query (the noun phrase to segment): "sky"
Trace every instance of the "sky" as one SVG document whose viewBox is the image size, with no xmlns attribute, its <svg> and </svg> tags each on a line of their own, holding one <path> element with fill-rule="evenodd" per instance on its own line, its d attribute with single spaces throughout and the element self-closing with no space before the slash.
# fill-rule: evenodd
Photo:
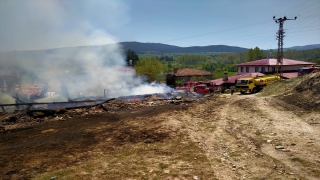
<svg viewBox="0 0 320 180">
<path fill-rule="evenodd" d="M 285 35 L 284 40 L 284 48 L 288 47 L 315 44 L 320 44 L 320 0 L 314 0 L 197 0 L 0 0 L 0 51 L 49 49 L 53 48 L 108 44 L 118 42 L 131 41 L 168 44 L 184 47 L 194 46 L 223 45 L 235 46 L 247 48 L 277 49 L 278 45 L 276 34 L 280 25 L 273 20 L 273 16 L 280 18 L 285 16 L 290 19 L 296 16 L 297 20 L 288 20 L 284 22 Z"/>
</svg>

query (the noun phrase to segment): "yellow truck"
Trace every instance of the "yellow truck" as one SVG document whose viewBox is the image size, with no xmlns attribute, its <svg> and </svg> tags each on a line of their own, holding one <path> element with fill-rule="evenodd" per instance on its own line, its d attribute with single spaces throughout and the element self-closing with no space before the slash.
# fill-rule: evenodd
<svg viewBox="0 0 320 180">
<path fill-rule="evenodd" d="M 280 80 L 280 76 L 276 75 L 264 75 L 266 76 L 256 77 L 240 78 L 236 80 L 236 85 L 235 85 L 238 91 L 240 91 L 241 94 L 243 94 L 247 92 L 252 93 L 256 93 L 263 89 L 263 87 L 275 81 Z"/>
</svg>

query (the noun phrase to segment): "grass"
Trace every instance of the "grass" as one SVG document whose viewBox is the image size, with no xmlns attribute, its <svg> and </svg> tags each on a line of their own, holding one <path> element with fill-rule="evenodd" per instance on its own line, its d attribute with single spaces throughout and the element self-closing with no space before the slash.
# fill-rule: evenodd
<svg viewBox="0 0 320 180">
<path fill-rule="evenodd" d="M 92 178 L 101 179 L 163 179 L 170 178 L 190 178 L 193 176 L 197 176 L 201 179 L 206 179 L 211 178 L 215 175 L 210 167 L 210 162 L 199 147 L 193 142 L 187 139 L 188 136 L 184 135 L 180 135 L 170 140 L 166 140 L 166 142 L 158 142 L 150 144 L 140 143 L 127 145 L 113 151 L 103 150 L 88 161 L 83 161 L 79 164 L 68 168 L 40 174 L 33 178 L 35 180 L 42 180 L 49 179 L 52 177 L 57 177 L 57 179 L 88 179 Z"/>
<path fill-rule="evenodd" d="M 262 91 L 258 96 L 268 96 L 282 93 L 288 91 L 292 90 L 293 89 L 308 77 L 306 76 L 302 76 L 300 77 L 289 79 L 278 81 L 275 82 L 271 84 L 268 84 Z"/>
<path fill-rule="evenodd" d="M 65 177 L 65 179 L 69 179 L 70 175 L 74 174 L 75 172 L 74 170 L 68 169 L 64 169 L 60 170 L 39 175 L 36 177 L 31 179 L 34 180 L 47 180 L 52 178 L 53 177 L 59 177 L 60 180 L 60 177 Z"/>
<path fill-rule="evenodd" d="M 259 130 L 256 130 L 255 133 L 257 136 L 261 136 L 262 134 L 263 133 Z"/>
<path fill-rule="evenodd" d="M 298 162 L 303 165 L 306 165 L 311 164 L 309 162 L 300 158 L 294 157 L 295 158 L 290 158 L 291 161 Z"/>
<path fill-rule="evenodd" d="M 307 170 L 312 173 L 312 175 L 316 177 L 320 177 L 320 171 L 317 167 L 316 169 L 313 168 L 318 166 L 308 161 L 297 157 L 292 157 L 294 158 L 290 158 L 291 161 L 300 163 L 302 165 L 305 167 L 307 167 Z"/>
</svg>

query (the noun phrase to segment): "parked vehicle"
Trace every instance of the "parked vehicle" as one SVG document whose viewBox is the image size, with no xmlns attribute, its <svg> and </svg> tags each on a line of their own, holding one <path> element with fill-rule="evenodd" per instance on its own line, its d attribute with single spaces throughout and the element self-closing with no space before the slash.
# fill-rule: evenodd
<svg viewBox="0 0 320 180">
<path fill-rule="evenodd" d="M 241 94 L 243 94 L 247 92 L 252 93 L 256 93 L 263 89 L 265 86 L 277 80 L 280 80 L 280 76 L 276 75 L 267 75 L 265 76 L 257 77 L 241 78 L 237 79 L 236 82 L 236 89 L 239 90 Z"/>
<path fill-rule="evenodd" d="M 317 71 L 319 69 L 320 69 L 319 67 L 313 65 L 309 67 L 305 67 L 298 69 L 298 76 L 302 76 L 306 74 L 308 74 L 312 72 Z"/>
<path fill-rule="evenodd" d="M 178 87 L 175 88 L 178 90 L 182 90 L 188 92 L 196 92 L 202 94 L 206 94 L 210 93 L 210 88 L 208 88 L 206 84 L 203 82 L 194 82 L 190 81 L 185 83 L 184 82 L 184 86 Z"/>
<path fill-rule="evenodd" d="M 198 83 L 203 84 L 205 84 L 209 89 L 210 92 L 214 92 L 215 90 L 215 84 L 211 82 L 205 82 L 201 81 Z"/>
<path fill-rule="evenodd" d="M 194 93 L 195 92 L 202 94 L 206 94 L 210 93 L 210 89 L 208 88 L 206 84 L 201 84 L 197 85 L 194 89 Z"/>
</svg>

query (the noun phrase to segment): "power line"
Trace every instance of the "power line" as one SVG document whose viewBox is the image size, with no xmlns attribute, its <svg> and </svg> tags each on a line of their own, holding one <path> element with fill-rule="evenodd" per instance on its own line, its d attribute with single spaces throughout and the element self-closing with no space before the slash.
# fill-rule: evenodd
<svg viewBox="0 0 320 180">
<path fill-rule="evenodd" d="M 277 72 L 279 75 L 279 64 L 280 66 L 280 77 L 283 77 L 283 43 L 284 33 L 285 33 L 283 29 L 284 22 L 287 20 L 295 20 L 298 18 L 296 17 L 293 19 L 289 19 L 285 16 L 282 18 L 280 18 L 276 19 L 274 15 L 273 19 L 275 20 L 275 22 L 279 24 L 279 29 L 277 33 L 278 44 L 277 61 Z"/>
<path fill-rule="evenodd" d="M 249 26 L 253 26 L 259 24 L 265 23 L 267 22 L 271 22 L 269 21 L 264 21 L 260 22 L 247 25 L 237 27 L 228 29 L 225 29 L 221 30 L 208 33 L 195 35 L 186 37 L 178 38 L 169 40 L 161 41 L 160 42 L 160 43 L 167 42 L 175 41 L 179 40 L 188 39 L 196 37 L 204 36 L 208 35 L 213 34 L 224 32 L 234 30 L 241 28 L 247 27 Z"/>
</svg>

